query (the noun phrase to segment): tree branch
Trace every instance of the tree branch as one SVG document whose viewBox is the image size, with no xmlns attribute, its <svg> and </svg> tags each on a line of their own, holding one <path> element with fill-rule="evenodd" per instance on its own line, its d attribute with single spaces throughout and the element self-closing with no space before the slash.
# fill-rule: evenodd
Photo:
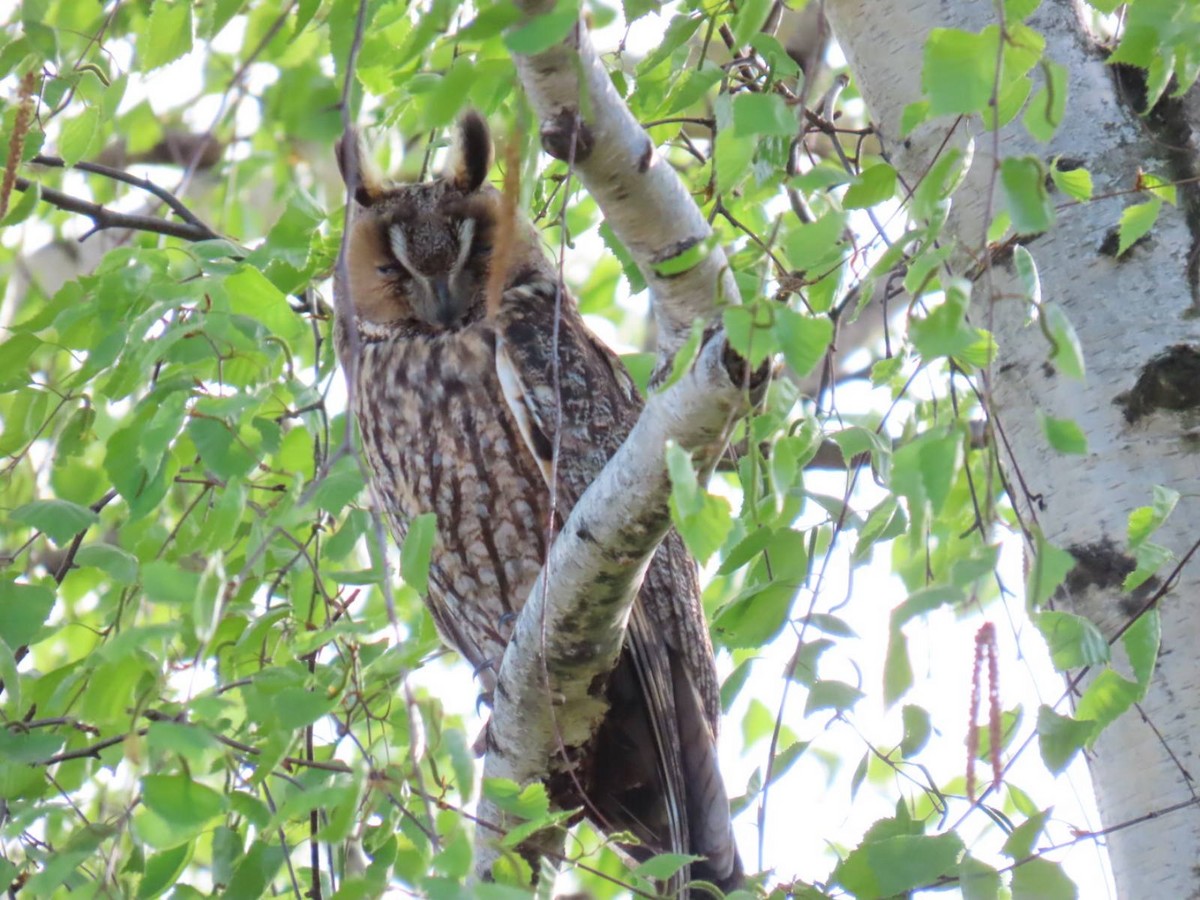
<svg viewBox="0 0 1200 900">
<path fill-rule="evenodd" d="M 483 777 L 502 778 L 524 784 L 547 779 L 551 769 L 563 770 L 571 761 L 562 759 L 558 748 L 586 746 L 607 709 L 603 686 L 620 652 L 633 601 L 649 561 L 671 525 L 668 504 L 670 485 L 664 460 L 668 440 L 695 454 L 697 467 L 705 471 L 723 449 L 730 423 L 745 412 L 749 404 L 740 378 L 731 378 L 724 360 L 727 345 L 719 332 L 705 345 L 695 365 L 676 384 L 651 398 L 629 437 L 577 503 L 550 551 L 549 558 L 520 615 L 499 671 Z M 477 873 L 485 879 L 498 855 L 498 849 L 479 829 L 476 850 Z M 479 818 L 505 829 L 513 824 L 484 796 L 479 805 Z"/>
<path fill-rule="evenodd" d="M 91 219 L 94 225 L 93 232 L 110 228 L 123 228 L 160 234 L 192 241 L 220 239 L 220 235 L 202 224 L 178 223 L 151 216 L 116 212 L 98 204 L 80 199 L 21 177 L 16 177 L 14 186 L 17 190 L 26 191 L 39 187 L 41 198 L 52 205 L 69 212 L 79 213 Z"/>
<path fill-rule="evenodd" d="M 653 142 L 617 94 L 583 24 L 578 24 L 565 42 L 534 55 L 513 54 L 519 76 L 540 121 L 542 143 L 547 152 L 560 159 L 567 158 L 573 129 L 577 129 L 573 167 L 621 242 L 627 247 L 650 286 L 658 326 L 660 359 L 670 359 L 688 337 L 694 319 L 710 319 L 719 301 L 735 303 L 741 299 L 723 250 L 715 245 L 696 265 L 678 275 L 658 276 L 655 267 L 712 238 L 711 228 L 674 169 L 658 157 Z M 554 5 L 543 0 L 517 0 L 517 5 L 530 17 L 546 11 Z"/>
<path fill-rule="evenodd" d="M 31 159 L 32 163 L 49 167 L 64 168 L 73 168 L 86 172 L 100 175 L 136 187 L 149 193 L 161 200 L 185 222 L 208 232 L 215 237 L 220 237 L 186 207 L 176 195 L 146 179 L 134 175 L 122 169 L 91 162 L 78 162 L 72 167 L 66 165 L 65 161 L 57 157 L 38 155 Z"/>
</svg>

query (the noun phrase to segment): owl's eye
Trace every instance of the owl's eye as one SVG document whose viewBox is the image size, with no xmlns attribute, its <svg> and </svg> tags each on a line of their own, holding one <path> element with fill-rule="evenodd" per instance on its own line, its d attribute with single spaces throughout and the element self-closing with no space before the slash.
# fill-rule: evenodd
<svg viewBox="0 0 1200 900">
<path fill-rule="evenodd" d="M 383 265 L 377 266 L 377 272 L 386 277 L 395 277 L 408 274 L 405 268 L 400 262 L 391 262 Z"/>
</svg>

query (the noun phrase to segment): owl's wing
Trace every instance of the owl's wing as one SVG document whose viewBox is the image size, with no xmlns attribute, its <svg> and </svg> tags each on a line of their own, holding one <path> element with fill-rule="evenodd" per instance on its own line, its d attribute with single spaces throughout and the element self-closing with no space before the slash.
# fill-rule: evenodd
<svg viewBox="0 0 1200 900">
<path fill-rule="evenodd" d="M 652 852 L 695 852 L 709 857 L 709 865 L 697 864 L 694 874 L 720 883 L 741 873 L 730 831 L 727 799 L 715 760 L 715 733 L 720 697 L 707 629 L 700 604 L 696 567 L 677 534 L 672 530 L 653 559 L 631 618 L 625 648 L 608 690 L 614 708 L 597 737 L 597 765 L 611 771 L 597 774 L 598 788 L 591 799 L 602 817 L 636 833 Z M 537 280 L 507 289 L 497 319 L 497 369 L 506 401 L 532 455 L 538 460 L 549 487 L 556 450 L 558 520 L 564 521 L 576 502 L 633 428 L 642 405 L 633 381 L 617 356 L 588 330 L 570 297 L 557 298 L 553 281 Z M 645 709 L 645 720 L 623 719 L 618 707 Z"/>
</svg>

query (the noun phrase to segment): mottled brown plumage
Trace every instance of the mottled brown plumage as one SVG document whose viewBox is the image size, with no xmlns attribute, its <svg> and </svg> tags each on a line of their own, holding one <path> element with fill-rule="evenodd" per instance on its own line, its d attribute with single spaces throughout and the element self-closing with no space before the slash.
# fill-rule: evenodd
<svg viewBox="0 0 1200 900">
<path fill-rule="evenodd" d="M 439 527 L 430 568 L 428 604 L 441 636 L 471 663 L 489 692 L 511 630 L 512 615 L 521 609 L 546 556 L 553 452 L 558 449 L 556 524 L 561 522 L 634 425 L 642 403 L 620 360 L 587 329 L 570 297 L 559 292 L 557 272 L 528 224 L 502 224 L 500 194 L 483 184 L 491 157 L 486 125 L 473 113 L 461 120 L 458 156 L 444 177 L 427 183 L 390 186 L 361 170 L 358 152 L 340 152 L 356 200 L 345 262 L 346 284 L 359 336 L 355 407 L 377 499 L 399 541 L 416 515 L 436 512 Z M 629 851 L 638 859 L 659 852 L 693 852 L 709 858 L 692 866 L 691 875 L 730 887 L 742 874 L 730 830 L 728 803 L 714 757 L 720 692 L 699 597 L 696 566 L 673 531 L 653 559 L 632 614 L 624 649 L 608 685 L 611 708 L 577 774 L 549 785 L 558 806 L 581 806 L 604 831 L 630 831 L 645 845 Z M 494 240 L 498 228 L 508 228 L 498 305 L 485 303 Z M 557 381 L 553 363 L 556 304 L 559 308 Z M 338 333 L 338 349 L 345 361 L 349 335 Z"/>
</svg>

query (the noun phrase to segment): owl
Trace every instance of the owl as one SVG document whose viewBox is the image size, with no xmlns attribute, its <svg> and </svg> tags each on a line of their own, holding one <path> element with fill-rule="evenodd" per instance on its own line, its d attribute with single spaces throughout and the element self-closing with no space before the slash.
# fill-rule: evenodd
<svg viewBox="0 0 1200 900">
<path fill-rule="evenodd" d="M 441 637 L 472 665 L 489 692 L 516 618 L 544 564 L 550 536 L 631 430 L 643 403 L 622 362 L 587 328 L 532 226 L 503 213 L 501 193 L 485 183 L 492 155 L 488 126 L 478 114 L 466 113 L 458 123 L 458 140 L 446 172 L 434 181 L 388 184 L 361 165 L 362 154 L 339 145 L 339 161 L 353 200 L 345 256 L 334 290 L 351 301 L 358 344 L 353 402 L 374 493 L 397 541 L 403 541 L 414 516 L 436 514 L 437 530 L 429 571 L 427 604 Z M 742 869 L 731 832 L 729 804 L 715 758 L 720 696 L 710 640 L 701 606 L 696 564 L 672 530 L 654 557 L 633 608 L 625 644 L 606 688 L 610 709 L 578 766 L 578 777 L 546 786 L 559 809 L 581 808 L 603 832 L 636 835 L 625 851 L 636 860 L 661 852 L 695 853 L 690 875 L 728 888 L 740 882 Z M 350 335 L 339 327 L 336 341 L 344 366 L 352 345 Z"/>
</svg>

